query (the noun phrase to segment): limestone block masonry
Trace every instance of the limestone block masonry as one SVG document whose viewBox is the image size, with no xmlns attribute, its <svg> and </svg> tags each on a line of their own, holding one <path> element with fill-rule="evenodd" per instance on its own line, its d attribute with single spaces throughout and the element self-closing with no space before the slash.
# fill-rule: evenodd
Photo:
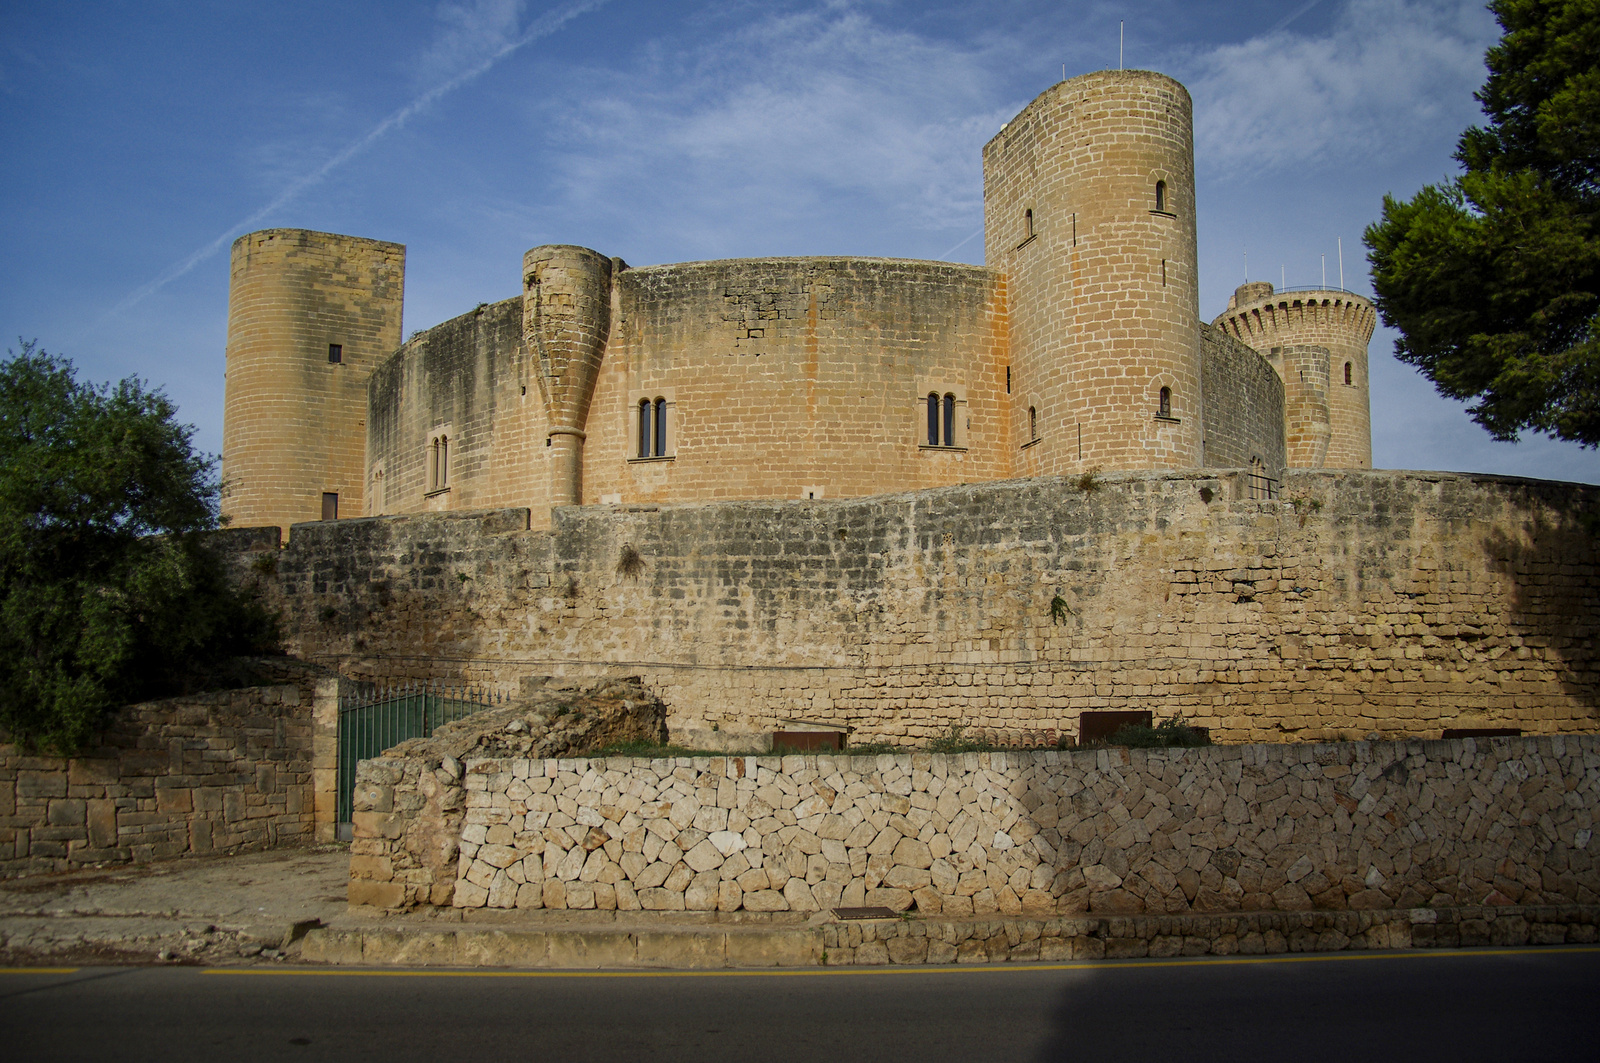
<svg viewBox="0 0 1600 1063">
<path fill-rule="evenodd" d="M 390 756 L 363 763 L 359 773 L 351 901 L 382 899 L 391 907 L 448 903 L 458 908 L 790 912 L 868 905 L 937 916 L 1343 911 L 1598 903 L 1600 884 L 1591 844 L 1600 802 L 1600 736 L 1072 752 L 575 760 L 470 760 L 465 764 L 412 763 Z M 460 833 L 456 860 L 436 813 L 453 806 Z"/>
<path fill-rule="evenodd" d="M 405 248 L 397 244 L 295 229 L 273 229 L 249 234 L 234 241 L 231 262 L 222 470 L 223 486 L 222 512 L 236 526 L 282 525 L 322 518 L 326 511 L 324 495 L 334 496 L 339 517 L 364 514 L 367 431 L 364 415 L 369 375 L 374 367 L 400 345 Z"/>
<path fill-rule="evenodd" d="M 1594 487 L 1456 474 L 1291 472 L 1279 500 L 1250 500 L 1242 475 L 1197 472 L 1033 479 L 857 499 L 696 505 L 558 507 L 551 531 L 530 530 L 526 509 L 302 524 L 282 551 L 244 530 L 220 535 L 248 555 L 239 564 L 283 610 L 289 650 L 357 678 L 435 676 L 495 684 L 512 693 L 522 675 L 637 676 L 668 705 L 668 729 L 770 734 L 786 719 L 845 726 L 854 740 L 919 745 L 961 726 L 1008 742 L 1037 741 L 1042 731 L 1076 738 L 1085 712 L 1134 709 L 1184 717 L 1224 742 L 1439 736 L 1444 728 L 1515 728 L 1527 733 L 1594 732 L 1600 707 L 1600 562 L 1591 530 L 1600 498 Z"/>
</svg>

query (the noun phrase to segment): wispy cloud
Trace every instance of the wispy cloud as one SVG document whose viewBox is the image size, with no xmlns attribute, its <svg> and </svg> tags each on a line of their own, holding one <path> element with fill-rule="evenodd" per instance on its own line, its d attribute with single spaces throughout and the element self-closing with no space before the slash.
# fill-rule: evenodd
<svg viewBox="0 0 1600 1063">
<path fill-rule="evenodd" d="M 1312 160 L 1339 157 L 1355 163 L 1420 143 L 1436 151 L 1438 141 L 1450 143 L 1475 114 L 1470 94 L 1484 81 L 1483 53 L 1496 36 L 1494 22 L 1478 3 L 1459 0 L 1350 0 L 1322 35 L 1300 35 L 1284 29 L 1313 5 L 1297 9 L 1270 31 L 1245 41 L 1193 54 L 1186 80 L 1195 100 L 1197 157 L 1220 173 L 1275 170 Z"/>
<path fill-rule="evenodd" d="M 114 305 L 112 313 L 124 312 L 227 247 L 234 238 L 256 226 L 430 105 L 481 75 L 518 50 L 556 32 L 573 19 L 603 6 L 610 0 L 575 0 L 541 15 L 520 32 L 509 35 L 502 30 L 509 14 L 513 28 L 521 5 L 483 0 L 473 5 L 446 5 L 442 10 L 450 27 L 425 57 L 423 66 L 441 69 L 452 59 L 462 65 L 383 119 L 363 135 L 351 141 L 318 166 L 292 180 L 266 204 Z"/>
<path fill-rule="evenodd" d="M 943 41 L 883 26 L 853 4 L 836 2 L 764 16 L 736 28 L 658 47 L 618 90 L 614 71 L 598 74 L 578 92 L 538 113 L 536 122 L 555 123 L 561 156 L 556 165 L 566 203 L 578 213 L 637 212 L 678 253 L 725 255 L 750 238 L 772 240 L 781 232 L 802 245 L 806 230 L 838 217 L 841 198 L 902 228 L 965 231 L 982 215 L 980 147 L 1016 107 L 993 105 L 994 59 L 981 45 Z"/>
</svg>

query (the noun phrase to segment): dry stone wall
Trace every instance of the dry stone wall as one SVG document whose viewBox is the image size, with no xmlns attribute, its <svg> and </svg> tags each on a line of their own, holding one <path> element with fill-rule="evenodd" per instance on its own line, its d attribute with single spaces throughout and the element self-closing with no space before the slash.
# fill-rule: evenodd
<svg viewBox="0 0 1600 1063">
<path fill-rule="evenodd" d="M 576 760 L 481 759 L 460 763 L 386 757 L 362 765 L 357 809 L 383 809 L 382 830 L 358 831 L 352 898 L 386 898 L 394 906 L 449 903 L 459 908 L 797 912 L 863 904 L 949 916 L 1411 909 L 1471 906 L 1597 904 L 1600 888 L 1590 842 L 1600 803 L 1600 737 L 1543 738 L 1075 752 Z M 426 861 L 406 859 L 408 823 L 443 809 L 460 825 L 459 846 L 434 822 Z"/>
<path fill-rule="evenodd" d="M 527 510 L 300 525 L 286 550 L 267 550 L 257 538 L 236 540 L 253 558 L 235 569 L 275 568 L 259 580 L 285 611 L 291 648 L 355 676 L 440 675 L 514 686 L 522 675 L 637 676 L 668 705 L 672 732 L 767 733 L 791 719 L 851 728 L 853 741 L 925 742 L 959 726 L 1017 742 L 1046 731 L 1077 737 L 1083 712 L 1131 709 L 1184 717 L 1224 742 L 1439 736 L 1444 728 L 1514 727 L 1528 733 L 1593 732 L 1600 701 L 1594 649 L 1600 620 L 1600 573 L 1592 531 L 1600 494 L 1588 486 L 1451 474 L 1291 472 L 1276 501 L 1250 501 L 1233 474 L 1141 474 L 1006 482 L 864 499 L 644 507 L 587 506 L 558 509 L 553 532 L 529 531 Z"/>
<path fill-rule="evenodd" d="M 186 854 L 261 847 L 313 835 L 316 825 L 313 764 L 318 736 L 312 716 L 315 681 L 246 688 L 135 705 L 121 710 L 93 748 L 76 758 L 30 755 L 12 745 L 0 745 L 0 873 L 62 870 L 90 864 L 149 860 Z"/>
</svg>

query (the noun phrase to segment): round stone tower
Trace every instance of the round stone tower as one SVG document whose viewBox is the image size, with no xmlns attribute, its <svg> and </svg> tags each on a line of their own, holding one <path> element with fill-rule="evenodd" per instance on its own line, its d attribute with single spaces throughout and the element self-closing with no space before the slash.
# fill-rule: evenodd
<svg viewBox="0 0 1600 1063">
<path fill-rule="evenodd" d="M 548 245 L 532 249 L 524 255 L 524 338 L 537 367 L 536 374 L 547 417 L 547 445 L 551 447 L 549 504 L 556 506 L 581 504 L 582 447 L 588 414 L 609 334 L 613 261 L 590 249 L 566 245 Z"/>
<path fill-rule="evenodd" d="M 1034 100 L 984 147 L 986 263 L 1006 275 L 1010 308 L 1012 421 L 1017 447 L 1036 448 L 1025 466 L 1029 474 L 1060 474 L 1087 468 L 1126 469 L 1198 467 L 1203 460 L 1191 97 L 1179 82 L 1158 73 L 1131 70 L 1090 73 L 1055 85 Z"/>
<path fill-rule="evenodd" d="M 373 368 L 400 346 L 405 248 L 398 244 L 296 229 L 270 229 L 242 236 L 232 245 L 226 361 L 222 467 L 222 513 L 235 526 L 280 526 L 326 518 L 364 515 L 367 380 Z"/>
<path fill-rule="evenodd" d="M 1285 384 L 1287 459 L 1290 468 L 1371 468 L 1371 430 L 1368 377 L 1368 345 L 1376 324 L 1376 311 L 1366 298 L 1338 288 L 1276 292 L 1269 282 L 1251 282 L 1237 288 L 1226 310 L 1213 325 L 1263 354 L 1279 373 Z"/>
</svg>

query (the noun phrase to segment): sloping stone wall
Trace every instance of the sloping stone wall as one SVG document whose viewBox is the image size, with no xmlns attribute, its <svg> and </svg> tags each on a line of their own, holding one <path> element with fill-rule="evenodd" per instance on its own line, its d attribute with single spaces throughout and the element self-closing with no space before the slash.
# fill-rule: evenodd
<svg viewBox="0 0 1600 1063">
<path fill-rule="evenodd" d="M 552 532 L 530 531 L 526 509 L 300 524 L 282 551 L 243 536 L 230 542 L 254 559 L 237 563 L 284 610 L 290 648 L 352 677 L 462 677 L 515 691 L 519 676 L 639 676 L 668 706 L 671 731 L 772 732 L 791 719 L 851 728 L 851 740 L 921 744 L 958 726 L 1005 736 L 1050 730 L 1076 737 L 1084 711 L 1141 710 L 1184 717 L 1224 742 L 1439 737 L 1443 728 L 1517 727 L 1527 733 L 1592 732 L 1600 721 L 1600 561 L 1591 528 L 1600 515 L 1600 489 L 1579 485 L 1453 474 L 1291 472 L 1277 501 L 1251 501 L 1234 473 L 1160 473 L 1016 481 L 838 501 L 751 502 L 663 507 L 586 506 L 557 509 Z"/>
<path fill-rule="evenodd" d="M 352 898 L 459 907 L 800 912 L 860 904 L 954 916 L 1401 909 L 1600 902 L 1591 839 L 1600 804 L 1600 736 L 1067 752 L 646 760 L 472 760 L 464 766 L 379 757 L 361 767 Z M 411 821 L 431 816 L 428 847 L 403 845 Z M 362 830 L 361 811 L 382 809 L 376 830 Z"/>
<path fill-rule="evenodd" d="M 293 838 L 311 839 L 317 824 L 313 780 L 314 747 L 331 742 L 331 735 L 319 735 L 311 714 L 316 681 L 308 677 L 295 682 L 245 688 L 134 705 L 119 711 L 93 748 L 75 758 L 29 755 L 12 745 L 0 745 L 0 872 L 49 871 L 100 863 L 143 861 L 186 854 L 265 847 Z M 332 749 L 319 749 L 330 763 Z"/>
</svg>

